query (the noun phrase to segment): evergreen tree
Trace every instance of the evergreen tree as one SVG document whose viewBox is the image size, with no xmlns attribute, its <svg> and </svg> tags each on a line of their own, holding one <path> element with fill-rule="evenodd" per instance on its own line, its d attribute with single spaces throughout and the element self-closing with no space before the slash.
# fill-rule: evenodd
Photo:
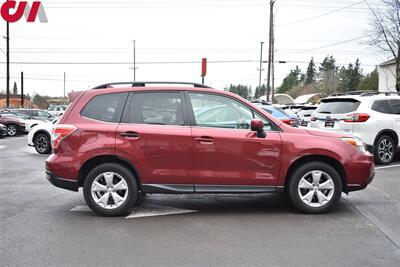
<svg viewBox="0 0 400 267">
<path fill-rule="evenodd" d="M 278 93 L 284 93 L 294 87 L 301 85 L 304 81 L 305 78 L 304 75 L 297 65 L 296 68 L 291 70 L 289 74 L 284 78 L 282 84 L 278 89 Z"/>
<path fill-rule="evenodd" d="M 229 87 L 225 87 L 224 90 L 229 92 L 234 93 L 246 99 L 250 100 L 250 99 L 252 96 L 252 92 L 251 87 L 250 87 L 246 85 L 240 85 L 242 84 L 236 85 L 232 85 L 232 83 Z"/>
<path fill-rule="evenodd" d="M 340 86 L 341 91 L 346 92 L 353 91 L 357 90 L 357 87 L 363 77 L 359 59 L 357 59 L 354 65 L 351 62 L 346 69 L 346 67 L 342 67 L 339 72 Z"/>
<path fill-rule="evenodd" d="M 319 81 L 320 87 L 323 93 L 328 94 L 328 95 L 338 91 L 339 81 L 338 72 L 338 68 L 336 65 L 336 60 L 332 57 L 334 56 L 328 56 L 322 61 L 321 65 L 319 68 L 320 71 L 319 76 L 320 80 Z"/>
<path fill-rule="evenodd" d="M 362 77 L 357 87 L 357 90 L 361 90 L 378 91 L 379 85 L 379 76 L 377 68 L 375 68 L 375 70 L 368 74 L 364 77 Z"/>
<path fill-rule="evenodd" d="M 261 87 L 257 86 L 255 90 L 254 98 L 257 99 L 258 99 L 262 96 L 265 95 L 266 91 L 267 93 L 267 88 L 265 84 L 262 84 Z"/>
<path fill-rule="evenodd" d="M 305 78 L 305 85 L 308 85 L 313 83 L 316 82 L 317 73 L 316 68 L 315 61 L 314 63 L 314 58 L 312 57 L 308 66 Z"/>
</svg>

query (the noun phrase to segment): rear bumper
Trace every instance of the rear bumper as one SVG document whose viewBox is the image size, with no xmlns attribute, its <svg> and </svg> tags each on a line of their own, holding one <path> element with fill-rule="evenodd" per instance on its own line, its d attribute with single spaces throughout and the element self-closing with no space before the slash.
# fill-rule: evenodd
<svg viewBox="0 0 400 267">
<path fill-rule="evenodd" d="M 48 171 L 46 171 L 46 177 L 49 182 L 55 186 L 61 188 L 66 189 L 71 191 L 75 191 L 77 192 L 79 188 L 79 185 L 77 181 L 57 177 L 50 172 Z"/>
</svg>

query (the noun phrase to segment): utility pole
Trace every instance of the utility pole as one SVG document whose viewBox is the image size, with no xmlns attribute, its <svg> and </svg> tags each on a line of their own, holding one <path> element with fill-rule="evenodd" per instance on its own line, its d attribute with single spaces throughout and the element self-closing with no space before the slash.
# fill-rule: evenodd
<svg viewBox="0 0 400 267">
<path fill-rule="evenodd" d="M 264 42 L 261 42 L 260 58 L 259 76 L 259 90 L 261 89 L 261 85 L 262 73 L 262 64 L 263 50 L 263 46 Z"/>
<path fill-rule="evenodd" d="M 266 91 L 267 97 L 267 101 L 268 103 L 270 99 L 271 83 L 271 69 L 272 63 L 271 65 L 273 50 L 272 52 L 273 26 L 273 11 L 276 0 L 270 0 L 270 11 L 269 38 L 269 46 L 268 57 L 267 84 L 267 93 Z"/>
<path fill-rule="evenodd" d="M 24 74 L 25 73 L 21 72 L 21 108 L 24 108 Z"/>
<path fill-rule="evenodd" d="M 6 59 L 7 63 L 6 78 L 6 107 L 9 108 L 10 102 L 10 51 L 9 42 L 10 38 L 9 33 L 9 22 L 7 22 L 6 39 Z"/>
<path fill-rule="evenodd" d="M 66 102 L 65 104 L 66 91 L 66 72 L 64 72 L 63 87 L 63 100 L 65 106 Z"/>
<path fill-rule="evenodd" d="M 136 40 L 133 40 L 133 67 L 134 81 L 136 81 Z"/>
<path fill-rule="evenodd" d="M 275 53 L 275 37 L 274 16 L 272 16 L 272 27 L 271 52 L 271 65 L 272 79 L 271 102 L 273 104 L 275 100 L 275 67 L 274 63 Z"/>
</svg>

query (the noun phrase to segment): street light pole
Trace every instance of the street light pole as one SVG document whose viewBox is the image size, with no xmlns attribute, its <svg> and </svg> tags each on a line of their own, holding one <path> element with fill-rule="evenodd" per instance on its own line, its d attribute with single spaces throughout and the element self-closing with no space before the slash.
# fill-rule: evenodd
<svg viewBox="0 0 400 267">
<path fill-rule="evenodd" d="M 269 42 L 268 61 L 267 80 L 267 90 L 266 95 L 267 93 L 267 101 L 268 103 L 270 99 L 271 81 L 271 69 L 272 53 L 273 53 L 272 49 L 273 41 L 272 43 L 273 35 L 273 11 L 276 0 L 270 0 L 270 11 L 269 38 Z"/>
<path fill-rule="evenodd" d="M 261 85 L 262 73 L 262 64 L 263 50 L 263 46 L 264 42 L 261 42 L 260 58 L 259 76 L 259 90 L 261 89 Z"/>
<path fill-rule="evenodd" d="M 134 81 L 136 81 L 136 40 L 133 40 L 133 67 Z"/>
<path fill-rule="evenodd" d="M 6 59 L 7 63 L 6 78 L 6 107 L 9 108 L 10 102 L 10 53 L 9 48 L 10 50 L 9 43 L 10 38 L 9 33 L 9 22 L 7 22 L 6 39 Z"/>
</svg>

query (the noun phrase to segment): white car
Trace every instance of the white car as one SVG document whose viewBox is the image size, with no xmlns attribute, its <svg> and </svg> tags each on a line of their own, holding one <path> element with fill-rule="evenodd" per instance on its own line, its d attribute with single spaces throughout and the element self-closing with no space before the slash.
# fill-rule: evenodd
<svg viewBox="0 0 400 267">
<path fill-rule="evenodd" d="M 50 122 L 42 123 L 37 125 L 32 128 L 28 135 L 28 146 L 36 147 L 35 148 L 35 150 L 40 154 L 47 154 L 51 153 L 52 148 L 51 143 L 51 136 L 53 128 L 53 125 L 58 121 L 56 120 L 52 121 L 54 122 Z"/>
<path fill-rule="evenodd" d="M 359 95 L 346 95 L 334 97 L 330 97 L 322 100 L 320 105 L 313 114 L 309 126 L 315 128 L 324 129 L 353 135 L 363 140 L 369 148 L 370 152 L 374 154 L 376 162 L 382 164 L 387 164 L 392 161 L 398 149 L 400 132 L 400 96 L 394 94 L 374 93 L 366 93 Z"/>
<path fill-rule="evenodd" d="M 50 107 L 47 111 L 47 112 L 56 117 L 58 117 L 62 115 L 65 111 L 67 107 L 68 106 L 54 106 Z"/>
</svg>

